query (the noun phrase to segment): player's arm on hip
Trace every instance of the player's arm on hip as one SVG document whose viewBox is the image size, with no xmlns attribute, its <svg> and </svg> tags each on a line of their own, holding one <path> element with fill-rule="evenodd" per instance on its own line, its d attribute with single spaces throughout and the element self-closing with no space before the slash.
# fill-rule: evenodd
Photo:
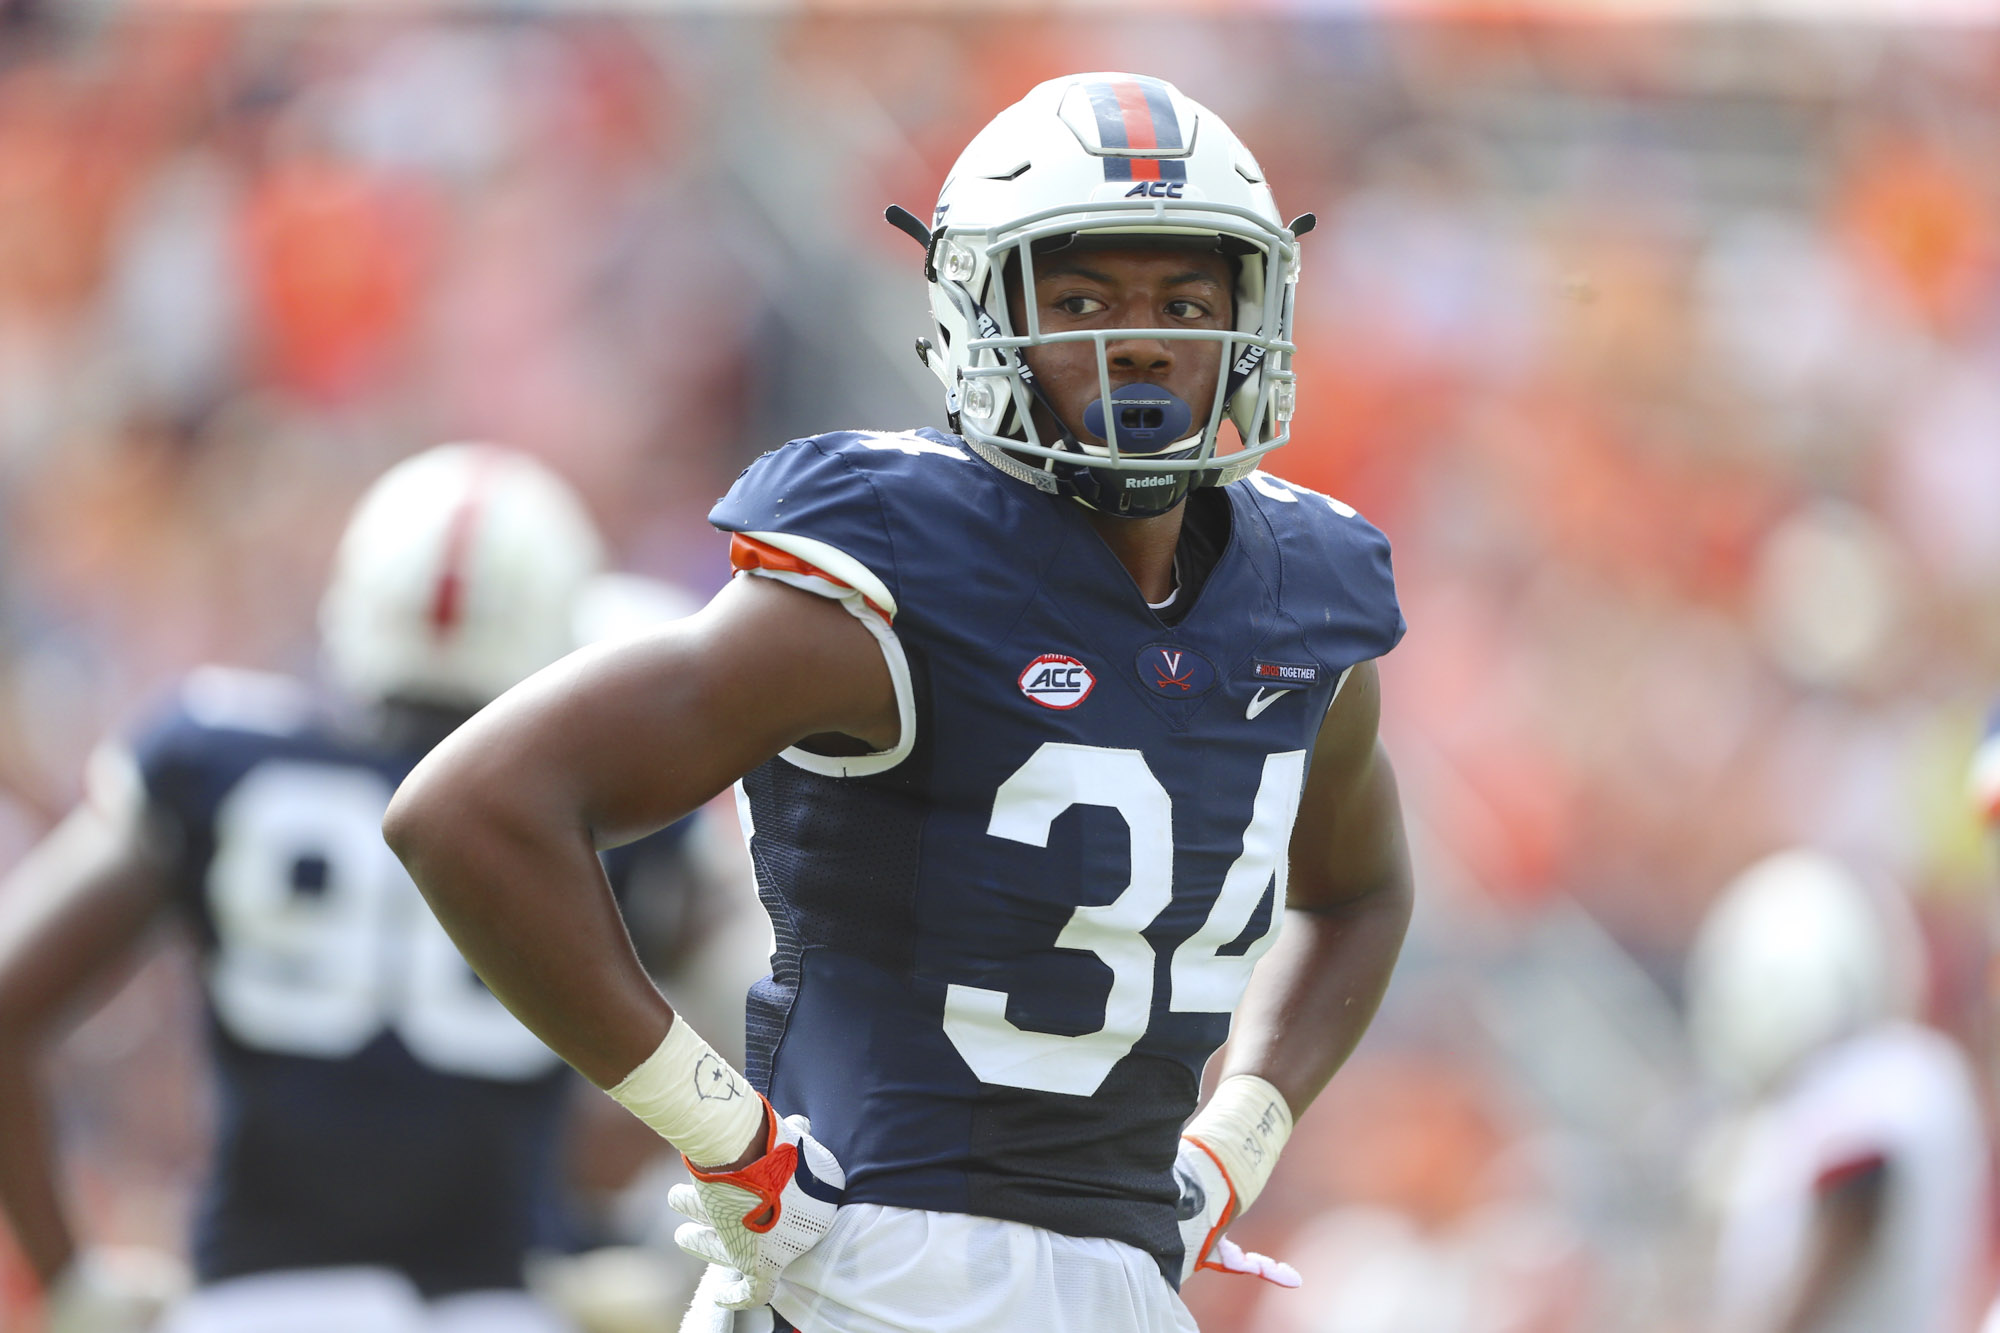
<svg viewBox="0 0 2000 1333">
<path fill-rule="evenodd" d="M 1355 666 L 1320 727 L 1289 848 L 1290 866 L 1285 918 L 1279 940 L 1259 963 L 1233 1025 L 1224 1074 L 1257 1074 L 1281 1091 L 1294 1115 L 1301 1114 L 1355 1047 L 1379 1005 L 1407 928 L 1412 905 L 1412 881 L 1407 844 L 1394 774 L 1377 734 L 1380 709 L 1379 679 L 1373 661 Z"/>
<path fill-rule="evenodd" d="M 0 1212 L 45 1287 L 70 1265 L 77 1251 L 57 1182 L 54 1136 L 39 1067 L 43 1052 L 88 998 L 101 997 L 134 957 L 135 947 L 167 899 L 167 877 L 148 826 L 144 796 L 128 756 L 106 752 L 96 762 L 92 794 L 47 835 L 0 883 Z"/>
<path fill-rule="evenodd" d="M 600 1086 L 612 1087 L 659 1046 L 673 1016 L 633 952 L 595 852 L 650 832 L 694 810 L 773 754 L 809 736 L 841 732 L 877 749 L 895 745 L 899 724 L 894 687 L 878 641 L 842 604 L 768 579 L 735 579 L 703 611 L 642 637 L 575 653 L 505 693 L 435 749 L 406 779 L 389 807 L 384 832 L 462 952 L 492 991 L 547 1044 Z"/>
</svg>

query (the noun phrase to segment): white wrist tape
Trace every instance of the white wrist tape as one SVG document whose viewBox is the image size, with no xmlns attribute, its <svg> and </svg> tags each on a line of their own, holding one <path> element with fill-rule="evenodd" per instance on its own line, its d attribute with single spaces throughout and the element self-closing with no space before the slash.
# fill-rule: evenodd
<svg viewBox="0 0 2000 1333">
<path fill-rule="evenodd" d="M 1237 1214 L 1248 1208 L 1267 1183 L 1294 1125 L 1287 1101 L 1271 1083 L 1256 1075 L 1238 1074 L 1222 1081 L 1211 1099 L 1183 1131 L 1184 1136 L 1196 1140 L 1211 1152 L 1227 1175 L 1237 1197 Z"/>
<path fill-rule="evenodd" d="M 765 1102 L 740 1074 L 677 1015 L 658 1048 L 610 1090 L 609 1095 L 658 1132 L 694 1163 L 707 1168 L 734 1163 L 766 1130 Z"/>
</svg>

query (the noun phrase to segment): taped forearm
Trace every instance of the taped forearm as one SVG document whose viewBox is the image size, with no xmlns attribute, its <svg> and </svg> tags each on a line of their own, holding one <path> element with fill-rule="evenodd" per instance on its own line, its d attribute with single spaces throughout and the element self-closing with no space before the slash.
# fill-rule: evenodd
<svg viewBox="0 0 2000 1333">
<path fill-rule="evenodd" d="M 1197 1142 L 1211 1154 L 1222 1169 L 1236 1195 L 1236 1215 L 1243 1213 L 1263 1190 L 1293 1129 L 1293 1116 L 1284 1097 L 1273 1084 L 1254 1074 L 1237 1074 L 1223 1080 L 1208 1103 L 1185 1128 L 1184 1136 Z"/>
<path fill-rule="evenodd" d="M 762 1138 L 766 1128 L 765 1102 L 738 1071 L 719 1055 L 677 1014 L 657 1049 L 609 1090 L 609 1095 L 658 1132 L 695 1165 L 710 1169 L 733 1163 Z"/>
</svg>

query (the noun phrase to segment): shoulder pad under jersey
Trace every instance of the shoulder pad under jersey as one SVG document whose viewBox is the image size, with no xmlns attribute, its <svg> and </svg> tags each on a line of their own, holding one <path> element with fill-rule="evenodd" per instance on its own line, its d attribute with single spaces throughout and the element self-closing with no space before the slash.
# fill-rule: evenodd
<svg viewBox="0 0 2000 1333">
<path fill-rule="evenodd" d="M 1396 593 L 1389 542 L 1382 532 L 1350 506 L 1327 495 L 1259 471 L 1234 484 L 1247 490 L 1280 552 L 1281 600 L 1293 617 L 1316 638 L 1330 636 L 1341 643 L 1346 661 L 1359 662 L 1383 656 L 1398 644 L 1406 629 Z"/>
<path fill-rule="evenodd" d="M 965 525 L 993 512 L 995 492 L 1035 493 L 1002 477 L 951 435 L 925 428 L 909 432 L 841 431 L 793 441 L 753 462 L 711 511 L 710 522 L 720 529 L 763 540 L 781 535 L 785 550 L 824 569 L 830 566 L 815 557 L 817 547 L 849 557 L 880 581 L 891 602 L 883 609 L 893 615 L 913 571 L 900 563 L 934 550 L 933 538 L 956 533 L 964 550 Z"/>
</svg>

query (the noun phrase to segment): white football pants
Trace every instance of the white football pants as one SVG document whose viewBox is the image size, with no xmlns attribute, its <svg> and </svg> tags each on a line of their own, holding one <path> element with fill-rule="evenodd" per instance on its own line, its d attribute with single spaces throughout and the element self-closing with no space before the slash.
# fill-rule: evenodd
<svg viewBox="0 0 2000 1333">
<path fill-rule="evenodd" d="M 828 1234 L 784 1270 L 772 1304 L 787 1320 L 811 1333 L 1147 1333 L 1199 1333 L 1191 1314 L 1149 1255 L 1117 1241 L 1067 1236 L 1018 1222 L 857 1203 L 841 1207 Z"/>
</svg>

